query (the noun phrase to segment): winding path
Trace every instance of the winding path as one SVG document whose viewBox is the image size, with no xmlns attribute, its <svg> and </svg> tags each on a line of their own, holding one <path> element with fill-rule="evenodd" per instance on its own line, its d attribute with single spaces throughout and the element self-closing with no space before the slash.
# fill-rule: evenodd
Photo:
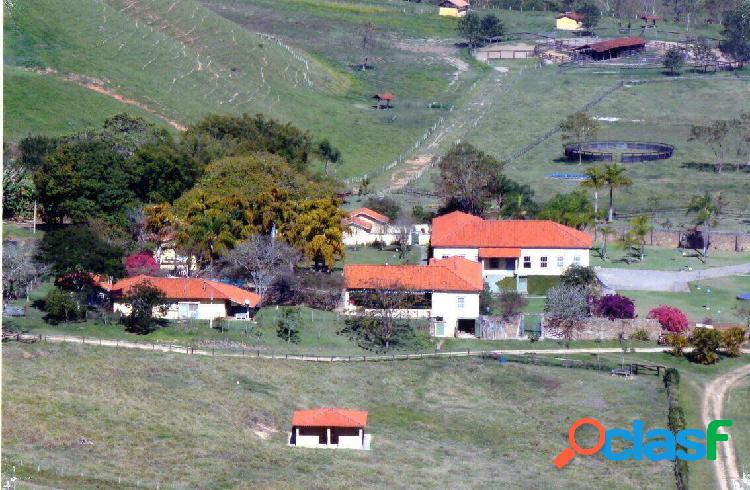
<svg viewBox="0 0 750 490">
<path fill-rule="evenodd" d="M 713 419 L 721 419 L 724 411 L 724 403 L 728 391 L 745 376 L 750 376 L 750 363 L 727 373 L 715 379 L 709 383 L 705 390 L 702 403 L 702 417 L 705 426 Z M 738 488 L 734 482 L 739 482 L 740 476 L 733 442 L 731 436 L 728 442 L 718 444 L 717 458 L 714 463 L 717 481 L 719 490 L 732 490 Z"/>
</svg>

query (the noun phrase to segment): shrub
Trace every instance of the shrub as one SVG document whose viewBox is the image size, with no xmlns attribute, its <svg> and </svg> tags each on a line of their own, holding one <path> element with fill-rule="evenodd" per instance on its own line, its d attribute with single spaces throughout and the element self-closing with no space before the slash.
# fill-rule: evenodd
<svg viewBox="0 0 750 490">
<path fill-rule="evenodd" d="M 500 290 L 505 290 L 516 291 L 517 287 L 516 278 L 514 277 L 506 277 L 496 283 Z"/>
<path fill-rule="evenodd" d="M 375 197 L 370 197 L 365 201 L 364 206 L 386 216 L 394 222 L 399 216 L 401 211 L 401 207 L 395 199 L 386 196 L 381 198 Z"/>
<path fill-rule="evenodd" d="M 561 285 L 549 290 L 545 304 L 546 322 L 547 327 L 551 333 L 561 336 L 566 340 L 572 340 L 577 332 L 583 325 L 590 313 L 589 309 L 589 289 L 581 286 L 568 287 Z"/>
<path fill-rule="evenodd" d="M 79 319 L 83 317 L 85 313 L 85 307 L 79 304 L 70 293 L 55 288 L 48 293 L 44 302 L 46 314 L 46 319 L 52 323 L 56 323 L 60 321 L 70 321 Z"/>
<path fill-rule="evenodd" d="M 617 294 L 610 294 L 602 297 L 595 302 L 594 309 L 595 316 L 605 317 L 610 320 L 619 319 L 631 319 L 635 318 L 635 304 L 630 298 Z"/>
<path fill-rule="evenodd" d="M 747 329 L 742 327 L 735 327 L 721 332 L 721 339 L 722 345 L 725 349 L 728 356 L 733 357 L 738 357 L 741 353 L 741 347 L 745 340 L 747 333 Z"/>
<path fill-rule="evenodd" d="M 154 258 L 152 251 L 143 251 L 132 254 L 125 258 L 125 265 L 126 271 L 129 276 L 133 276 L 141 274 L 150 275 L 158 273 L 160 269 L 159 265 Z"/>
<path fill-rule="evenodd" d="M 639 328 L 634 331 L 630 336 L 630 340 L 641 341 L 650 341 L 650 336 L 648 332 L 644 329 L 643 328 Z"/>
<path fill-rule="evenodd" d="M 667 334 L 664 338 L 665 343 L 673 349 L 671 351 L 672 355 L 679 357 L 683 355 L 684 350 L 688 343 L 686 336 L 681 333 L 676 332 L 672 332 Z"/>
<path fill-rule="evenodd" d="M 530 276 L 528 279 L 528 293 L 532 295 L 546 295 L 551 288 L 560 285 L 560 278 L 556 276 Z"/>
<path fill-rule="evenodd" d="M 684 312 L 676 308 L 664 305 L 651 309 L 648 315 L 648 318 L 656 319 L 664 329 L 670 332 L 685 332 L 688 328 L 688 319 Z"/>
<path fill-rule="evenodd" d="M 156 287 L 148 281 L 144 281 L 134 285 L 126 298 L 126 302 L 131 308 L 130 314 L 122 318 L 126 331 L 140 335 L 144 335 L 150 333 L 156 329 L 162 321 L 154 316 L 154 311 L 163 316 L 167 311 L 167 299 L 163 291 Z"/>
<path fill-rule="evenodd" d="M 283 311 L 277 322 L 277 336 L 288 343 L 299 343 L 300 339 L 300 333 L 302 326 L 301 314 L 299 308 L 286 308 Z"/>
<path fill-rule="evenodd" d="M 690 356 L 692 361 L 706 365 L 717 363 L 720 359 L 718 352 L 722 343 L 722 337 L 720 332 L 714 329 L 706 328 L 697 328 L 692 332 L 691 343 L 694 348 Z"/>
<path fill-rule="evenodd" d="M 594 287 L 598 286 L 598 279 L 594 270 L 592 267 L 587 267 L 573 264 L 567 268 L 560 277 L 560 283 L 569 286 L 575 286 Z"/>
<path fill-rule="evenodd" d="M 499 303 L 503 318 L 508 319 L 516 316 L 528 305 L 528 301 L 519 293 L 515 291 L 502 291 L 499 298 Z"/>
</svg>

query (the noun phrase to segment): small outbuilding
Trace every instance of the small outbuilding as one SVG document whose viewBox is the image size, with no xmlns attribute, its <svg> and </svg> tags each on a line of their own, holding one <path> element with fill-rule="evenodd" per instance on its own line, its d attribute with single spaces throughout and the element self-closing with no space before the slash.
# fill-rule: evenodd
<svg viewBox="0 0 750 490">
<path fill-rule="evenodd" d="M 579 13 L 573 12 L 566 12 L 556 16 L 556 27 L 558 30 L 573 31 L 578 31 L 583 29 L 583 20 L 585 19 L 585 15 Z"/>
<path fill-rule="evenodd" d="M 392 107 L 391 102 L 395 99 L 395 95 L 391 92 L 384 92 L 376 94 L 372 97 L 375 101 L 375 107 L 379 109 L 389 109 Z"/>
<path fill-rule="evenodd" d="M 645 50 L 646 44 L 646 40 L 638 36 L 627 37 L 607 40 L 591 44 L 586 44 L 573 49 L 590 56 L 596 60 L 605 60 L 633 54 Z"/>
<path fill-rule="evenodd" d="M 319 409 L 299 410 L 294 412 L 292 419 L 292 430 L 289 440 L 289 445 L 298 447 L 317 448 L 340 448 L 364 450 L 370 450 L 370 435 L 364 433 L 367 424 L 368 412 L 339 408 L 317 408 Z"/>
<path fill-rule="evenodd" d="M 465 0 L 442 0 L 439 4 L 439 15 L 442 16 L 458 17 L 462 17 L 466 15 L 469 9 L 469 2 Z"/>
<path fill-rule="evenodd" d="M 655 27 L 658 21 L 660 21 L 663 19 L 659 16 L 646 14 L 641 14 L 640 19 L 646 22 L 646 27 Z"/>
</svg>

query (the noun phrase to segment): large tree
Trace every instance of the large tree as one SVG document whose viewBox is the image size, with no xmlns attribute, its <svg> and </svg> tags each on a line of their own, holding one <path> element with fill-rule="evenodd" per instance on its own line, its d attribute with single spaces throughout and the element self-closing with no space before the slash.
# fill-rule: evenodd
<svg viewBox="0 0 750 490">
<path fill-rule="evenodd" d="M 583 143 L 584 141 L 595 137 L 599 130 L 599 124 L 584 112 L 577 112 L 567 117 L 560 125 L 562 139 L 564 144 L 575 143 Z M 579 151 L 579 164 L 582 164 L 582 155 Z"/>
<path fill-rule="evenodd" d="M 226 254 L 224 260 L 231 274 L 251 281 L 261 299 L 261 304 L 266 301 L 268 291 L 280 277 L 291 272 L 299 257 L 298 251 L 271 236 L 265 235 L 252 235 Z"/>
<path fill-rule="evenodd" d="M 711 228 L 717 225 L 721 207 L 721 196 L 718 192 L 715 197 L 706 191 L 702 196 L 698 195 L 691 198 L 687 208 L 687 214 L 695 214 L 695 223 L 703 227 L 702 235 L 703 247 L 703 257 L 708 261 L 708 251 L 710 244 L 710 234 Z"/>
<path fill-rule="evenodd" d="M 594 210 L 590 201 L 584 191 L 574 191 L 574 192 L 563 194 L 558 194 L 544 204 L 539 214 L 539 218 L 544 219 L 548 219 L 559 223 L 579 229 L 583 229 L 587 226 L 594 222 Z"/>
<path fill-rule="evenodd" d="M 627 176 L 625 167 L 617 164 L 606 164 L 604 167 L 604 180 L 609 189 L 609 199 L 608 222 L 612 222 L 614 218 L 614 190 L 618 188 L 632 186 L 632 180 Z"/>
<path fill-rule="evenodd" d="M 443 202 L 444 210 L 458 210 L 477 215 L 484 214 L 504 177 L 502 173 L 502 164 L 496 159 L 482 152 L 469 143 L 462 142 L 453 146 L 449 152 L 439 162 L 440 176 L 440 182 L 437 192 Z"/>
<path fill-rule="evenodd" d="M 483 37 L 481 21 L 479 14 L 470 10 L 465 16 L 459 19 L 456 27 L 459 35 L 467 41 L 469 49 L 472 49 L 479 44 Z"/>
<path fill-rule="evenodd" d="M 132 160 L 132 170 L 135 176 L 134 181 L 134 192 L 141 201 L 148 203 L 172 202 L 193 186 L 201 174 L 202 168 L 198 161 L 183 150 L 179 148 L 171 141 L 155 144 L 147 144 L 136 150 Z"/>
<path fill-rule="evenodd" d="M 750 60 L 750 0 L 740 0 L 735 9 L 728 12 L 725 20 L 723 33 L 724 39 L 721 45 L 721 50 L 737 61 L 742 62 Z"/>
<path fill-rule="evenodd" d="M 36 257 L 38 261 L 49 266 L 55 277 L 85 273 L 94 273 L 117 278 L 124 276 L 124 267 L 122 262 L 123 250 L 106 242 L 88 226 L 82 225 L 72 225 L 49 231 L 45 233 L 39 245 Z"/>
<path fill-rule="evenodd" d="M 666 52 L 663 63 L 664 67 L 669 70 L 669 74 L 672 75 L 678 74 L 681 70 L 685 63 L 685 52 L 680 48 L 676 46 L 673 46 Z"/>
<path fill-rule="evenodd" d="M 168 300 L 163 291 L 148 281 L 142 281 L 132 287 L 125 299 L 125 304 L 130 307 L 130 314 L 123 317 L 123 322 L 125 326 L 125 330 L 132 333 L 143 335 L 150 333 L 156 329 L 162 322 L 161 317 L 166 314 L 168 308 L 167 304 Z"/>
<path fill-rule="evenodd" d="M 717 172 L 722 172 L 726 157 L 726 143 L 731 130 L 731 122 L 724 120 L 717 120 L 707 125 L 696 125 L 692 126 L 688 141 L 698 141 L 709 146 L 714 153 L 715 157 L 715 163 Z"/>
</svg>

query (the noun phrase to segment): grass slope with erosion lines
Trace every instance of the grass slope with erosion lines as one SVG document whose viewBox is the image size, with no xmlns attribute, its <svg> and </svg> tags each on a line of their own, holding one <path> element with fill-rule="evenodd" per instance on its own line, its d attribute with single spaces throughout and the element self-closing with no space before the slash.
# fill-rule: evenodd
<svg viewBox="0 0 750 490">
<path fill-rule="evenodd" d="M 303 49 L 289 48 L 220 16 L 195 1 L 142 0 L 136 1 L 112 0 L 101 2 L 90 0 L 68 3 L 41 0 L 33 3 L 21 2 L 5 5 L 6 63 L 10 65 L 55 70 L 62 76 L 73 74 L 83 77 L 122 96 L 144 103 L 151 109 L 181 123 L 190 123 L 210 112 L 261 112 L 310 130 L 319 138 L 328 137 L 345 153 L 341 174 L 360 174 L 388 162 L 411 145 L 439 116 L 439 111 L 426 110 L 427 100 L 410 98 L 422 86 L 427 97 L 442 93 L 448 85 L 452 68 L 441 61 L 421 75 L 416 55 L 399 65 L 414 65 L 409 88 L 399 85 L 383 87 L 347 73 L 340 64 L 306 52 L 308 40 L 298 43 Z M 372 91 L 390 89 L 403 95 L 400 109 L 393 111 L 374 111 L 370 107 Z"/>
<path fill-rule="evenodd" d="M 41 133 L 51 135 L 60 135 L 72 133 L 84 128 L 100 127 L 104 120 L 118 113 L 126 112 L 134 116 L 139 116 L 156 125 L 171 128 L 166 122 L 145 110 L 122 103 L 106 95 L 99 94 L 70 82 L 46 75 L 5 65 L 4 70 L 4 99 L 3 114 L 5 122 L 4 129 L 4 139 L 13 141 L 31 134 Z"/>
<path fill-rule="evenodd" d="M 10 344 L 4 348 L 3 470 L 15 465 L 17 474 L 35 484 L 81 488 L 122 485 L 193 487 L 300 487 L 309 485 L 311 473 L 319 487 L 381 486 L 386 487 L 475 487 L 490 482 L 500 488 L 519 484 L 531 488 L 664 488 L 673 484 L 669 462 L 625 462 L 614 465 L 599 456 L 576 458 L 565 471 L 555 471 L 550 461 L 567 443 L 567 428 L 576 418 L 596 414 L 607 427 L 626 427 L 634 417 L 644 420 L 647 426 L 663 426 L 666 418 L 662 381 L 652 376 L 627 381 L 589 371 L 516 365 L 477 360 L 341 365 L 324 365 L 202 358 L 76 346 L 42 344 L 28 345 Z M 285 447 L 292 410 L 320 406 L 341 406 L 369 410 L 369 431 L 373 436 L 372 451 L 317 451 Z M 593 445 L 595 435 L 582 429 L 579 434 L 581 445 Z"/>
</svg>

